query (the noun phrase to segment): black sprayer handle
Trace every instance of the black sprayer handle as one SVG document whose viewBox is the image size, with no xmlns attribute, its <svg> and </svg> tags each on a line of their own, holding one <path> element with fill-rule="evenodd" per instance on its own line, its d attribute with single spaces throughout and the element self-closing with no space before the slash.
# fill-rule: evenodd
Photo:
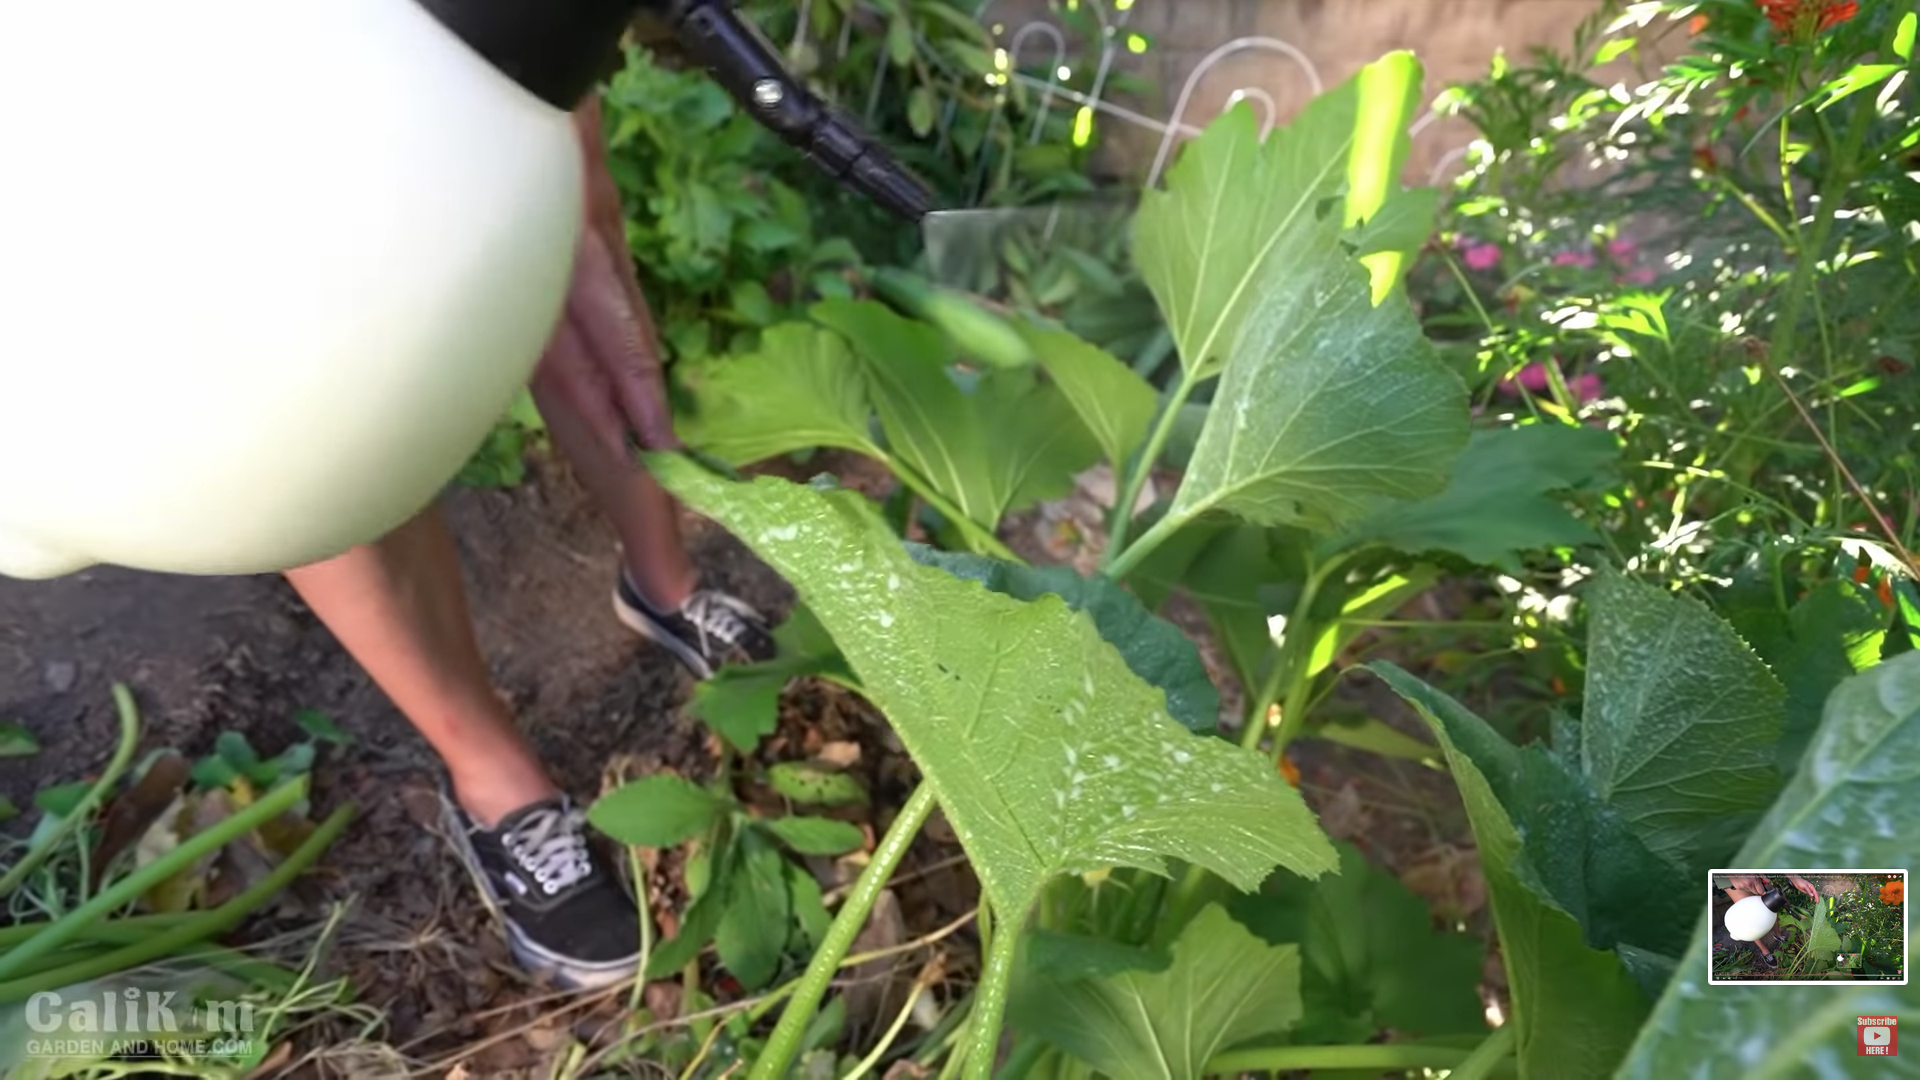
<svg viewBox="0 0 1920 1080">
<path fill-rule="evenodd" d="M 681 48 L 763 125 L 804 154 L 844 186 L 872 200 L 908 222 L 919 222 L 931 209 L 930 197 L 925 189 L 854 123 L 823 104 L 786 70 L 758 33 L 735 13 L 725 0 L 653 0 L 644 7 L 662 9 Z"/>
<path fill-rule="evenodd" d="M 932 209 L 928 192 L 852 122 L 825 106 L 785 69 L 759 35 L 722 0 L 417 0 L 429 13 L 493 65 L 525 89 L 559 108 L 571 110 L 596 82 L 618 68 L 620 37 L 641 12 L 669 26 L 683 51 L 734 97 L 757 121 L 803 153 L 843 185 L 910 222 L 918 222 Z"/>
</svg>

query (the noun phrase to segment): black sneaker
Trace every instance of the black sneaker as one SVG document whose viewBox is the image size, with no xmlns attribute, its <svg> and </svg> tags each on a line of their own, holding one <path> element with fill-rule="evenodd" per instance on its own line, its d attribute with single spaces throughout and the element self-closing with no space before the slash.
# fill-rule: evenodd
<svg viewBox="0 0 1920 1080">
<path fill-rule="evenodd" d="M 641 942 L 636 904 L 618 875 L 587 841 L 584 813 L 560 796 L 517 810 L 492 830 L 480 827 L 455 803 L 444 786 L 441 793 L 446 830 L 458 855 L 475 880 L 489 909 L 502 920 L 514 960 L 532 973 L 551 977 L 561 988 L 585 990 L 615 985 L 637 975 Z"/>
<path fill-rule="evenodd" d="M 1778 963 L 1776 956 L 1771 953 L 1764 953 L 1760 956 L 1762 961 L 1767 967 L 1777 969 Z"/>
<path fill-rule="evenodd" d="M 709 679 L 722 664 L 762 662 L 774 658 L 775 646 L 767 620 L 748 604 L 720 590 L 705 588 L 696 590 L 677 612 L 662 611 L 649 604 L 623 570 L 613 594 L 615 614 L 628 627 L 671 652 L 699 680 Z"/>
</svg>

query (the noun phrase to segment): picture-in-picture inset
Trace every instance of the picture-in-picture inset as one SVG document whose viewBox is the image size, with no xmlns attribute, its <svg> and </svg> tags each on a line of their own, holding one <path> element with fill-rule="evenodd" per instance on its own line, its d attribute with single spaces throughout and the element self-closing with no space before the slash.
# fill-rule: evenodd
<svg viewBox="0 0 1920 1080">
<path fill-rule="evenodd" d="M 1869 982 L 1905 984 L 1907 965 L 1906 871 L 1902 869 L 1861 870 L 1714 870 L 1709 883 L 1710 983 L 1839 984 Z"/>
</svg>

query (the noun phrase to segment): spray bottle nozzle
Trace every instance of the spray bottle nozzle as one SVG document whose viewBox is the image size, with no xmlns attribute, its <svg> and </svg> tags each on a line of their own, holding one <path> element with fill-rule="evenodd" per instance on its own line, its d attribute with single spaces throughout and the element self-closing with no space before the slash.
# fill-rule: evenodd
<svg viewBox="0 0 1920 1080">
<path fill-rule="evenodd" d="M 851 121 L 825 106 L 787 71 L 756 31 L 733 12 L 726 0 L 653 0 L 644 6 L 667 22 L 683 50 L 763 125 L 810 158 L 837 181 L 912 223 L 920 221 L 931 209 L 931 198 L 923 187 Z"/>
</svg>

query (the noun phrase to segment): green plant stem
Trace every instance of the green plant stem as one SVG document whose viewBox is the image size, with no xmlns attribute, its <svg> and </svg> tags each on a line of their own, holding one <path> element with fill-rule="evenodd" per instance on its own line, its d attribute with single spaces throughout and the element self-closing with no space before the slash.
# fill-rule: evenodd
<svg viewBox="0 0 1920 1080">
<path fill-rule="evenodd" d="M 906 463 L 874 447 L 869 454 L 892 471 L 905 487 L 924 501 L 951 524 L 977 553 L 1013 562 L 1021 561 L 992 531 L 982 526 L 958 508 L 927 479 Z M 909 508 L 907 522 L 911 524 L 912 516 Z"/>
<path fill-rule="evenodd" d="M 1127 542 L 1133 516 L 1133 508 L 1165 447 L 1182 408 L 1198 384 L 1191 370 L 1183 367 L 1182 378 L 1169 396 L 1147 443 L 1127 474 L 1125 483 L 1114 505 L 1107 546 L 1103 559 L 1105 572 L 1116 580 L 1122 579 L 1153 549 L 1149 546 L 1143 551 L 1135 551 L 1143 545 L 1128 547 Z"/>
<path fill-rule="evenodd" d="M 175 914 L 160 914 L 128 917 L 98 924 L 82 933 L 77 940 L 110 944 L 124 944 L 141 939 L 199 917 L 201 913 L 184 912 Z M 45 921 L 36 921 L 0 928 L 0 950 L 8 949 L 31 939 L 44 930 L 49 923 Z"/>
<path fill-rule="evenodd" d="M 1457 1066 L 1450 1071 L 1449 1080 L 1485 1080 L 1500 1063 L 1513 1055 L 1515 1039 L 1515 1024 L 1506 1023 L 1496 1029 Z"/>
<path fill-rule="evenodd" d="M 1049 1049 L 1049 1045 L 1039 1039 L 1030 1037 L 1017 1042 L 997 1076 L 996 1080 L 1024 1080 Z"/>
<path fill-rule="evenodd" d="M 1150 555 L 1188 523 L 1192 515 L 1184 514 L 1178 515 L 1168 514 L 1160 519 L 1137 540 L 1128 546 L 1124 552 L 1116 553 L 1119 549 L 1109 546 L 1107 553 L 1107 563 L 1102 569 L 1106 575 L 1116 581 L 1122 581 Z"/>
<path fill-rule="evenodd" d="M 1321 629 L 1312 618 L 1313 608 L 1326 581 L 1346 564 L 1346 556 L 1334 556 L 1314 572 L 1287 625 L 1285 646 L 1294 648 L 1292 656 L 1287 656 L 1287 648 L 1283 647 L 1280 669 L 1285 672 L 1285 692 L 1281 700 L 1281 724 L 1272 741 L 1271 756 L 1277 765 L 1286 748 L 1305 728 L 1314 673 L 1310 669 L 1314 648 L 1319 639 Z"/>
<path fill-rule="evenodd" d="M 844 1080 L 861 1080 L 877 1066 L 892 1047 L 927 987 L 924 981 L 916 980 L 906 1001 L 887 1030 L 871 1051 L 845 1076 Z"/>
<path fill-rule="evenodd" d="M 223 905 L 190 921 L 106 955 L 0 984 L 0 1004 L 19 1002 L 37 993 L 128 970 L 230 930 L 288 886 L 320 856 L 352 819 L 356 809 L 350 804 L 337 809 L 299 847 L 268 874 Z M 299 792 L 300 784 L 291 784 L 280 790 Z M 4 959 L 12 962 L 15 954 L 11 953 Z"/>
<path fill-rule="evenodd" d="M 1160 875 L 1135 870 L 1136 893 L 1128 905 L 1125 923 L 1119 928 L 1126 944 L 1150 939 L 1161 912 L 1169 881 Z"/>
<path fill-rule="evenodd" d="M 975 991 L 975 1005 L 971 1023 L 971 1036 L 964 1076 L 965 1080 L 992 1080 L 1012 975 L 1018 953 L 1020 919 L 996 918 L 995 935 L 989 947 L 984 970 Z"/>
<path fill-rule="evenodd" d="M 1256 693 L 1249 701 L 1241 735 L 1241 744 L 1244 750 L 1256 751 L 1267 728 L 1266 713 L 1282 697 L 1283 685 L 1286 681 L 1286 650 L 1282 649 L 1262 681 Z M 1290 633 L 1293 626 L 1290 618 L 1288 628 Z"/>
<path fill-rule="evenodd" d="M 75 910 L 47 926 L 43 932 L 0 956 L 0 985 L 17 977 L 32 961 L 81 936 L 90 925 L 184 870 L 200 857 L 217 850 L 286 812 L 306 795 L 308 783 L 303 775 L 275 790 L 242 811 L 204 831 L 189 837 L 164 857 L 138 869 Z M 177 927 L 161 937 L 179 934 L 181 927 Z M 186 924 L 187 929 L 196 928 L 196 924 Z M 194 937 L 182 937 L 182 943 Z"/>
<path fill-rule="evenodd" d="M 1242 738 L 1243 748 L 1256 749 L 1265 727 L 1265 714 L 1277 699 L 1281 706 L 1281 723 L 1274 735 L 1270 753 L 1276 765 L 1289 742 L 1304 730 L 1307 698 L 1311 691 L 1312 675 L 1308 668 L 1313 649 L 1321 634 L 1311 615 L 1325 582 L 1344 566 L 1349 555 L 1333 555 L 1311 571 L 1287 621 L 1279 654 L 1248 716 Z"/>
<path fill-rule="evenodd" d="M 120 724 L 119 743 L 105 770 L 71 813 L 67 814 L 42 841 L 27 852 L 0 880 L 0 900 L 11 895 L 75 829 L 79 827 L 129 767 L 137 744 L 140 724 L 137 708 L 125 684 L 114 684 L 112 691 Z"/>
<path fill-rule="evenodd" d="M 1268 1073 L 1298 1070 L 1346 1069 L 1375 1071 L 1421 1069 L 1454 1069 L 1470 1058 L 1470 1052 L 1456 1047 L 1413 1044 L 1372 1044 L 1347 1046 L 1292 1046 L 1238 1050 L 1220 1054 L 1207 1063 L 1204 1072 L 1209 1075 L 1254 1072 Z"/>
<path fill-rule="evenodd" d="M 900 811 L 832 923 L 825 938 L 793 992 L 759 1059 L 754 1064 L 748 1080 L 783 1080 L 799 1052 L 807 1030 L 844 958 L 865 924 L 879 896 L 933 810 L 936 801 L 931 786 L 923 781 Z"/>
<path fill-rule="evenodd" d="M 951 1004 L 936 1025 L 921 1038 L 919 1048 L 911 1060 L 924 1068 L 931 1068 L 935 1062 L 955 1060 L 954 1049 L 965 1035 L 973 1003 L 970 989 L 957 1001 Z"/>
<path fill-rule="evenodd" d="M 1799 318 L 1812 287 L 1812 279 L 1836 219 L 1836 206 L 1840 193 L 1850 181 L 1855 158 L 1866 133 L 1871 111 L 1857 108 L 1843 145 L 1834 153 L 1817 196 L 1812 229 L 1807 235 L 1795 230 L 1802 242 L 1797 246 L 1794 271 L 1788 286 L 1786 304 L 1772 341 L 1770 352 L 1776 363 L 1793 364 Z M 1781 117 L 1781 179 L 1788 206 L 1792 208 L 1791 180 L 1785 158 L 1791 109 Z M 1790 85 L 1797 82 L 1797 76 L 1790 74 Z"/>
</svg>

